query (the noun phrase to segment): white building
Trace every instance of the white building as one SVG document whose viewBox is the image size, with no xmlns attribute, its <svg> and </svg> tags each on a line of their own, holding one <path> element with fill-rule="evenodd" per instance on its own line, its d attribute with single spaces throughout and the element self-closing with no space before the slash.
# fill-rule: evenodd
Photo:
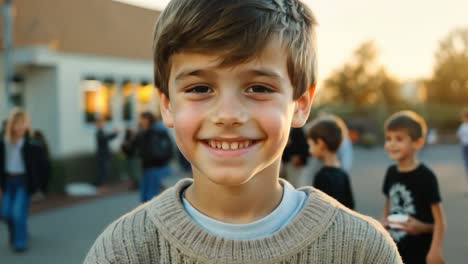
<svg viewBox="0 0 468 264">
<path fill-rule="evenodd" d="M 43 0 L 39 1 L 23 0 L 15 0 L 13 14 L 13 40 L 14 48 L 12 56 L 15 75 L 19 81 L 14 86 L 16 101 L 30 114 L 32 122 L 31 127 L 42 130 L 48 141 L 52 157 L 57 160 L 75 160 L 72 162 L 65 162 L 66 171 L 71 171 L 81 163 L 76 160 L 91 160 L 95 149 L 95 129 L 93 123 L 93 117 L 98 114 L 108 117 L 108 126 L 117 128 L 123 133 L 127 125 L 134 124 L 139 112 L 145 110 L 156 110 L 155 93 L 152 83 L 152 30 L 158 15 L 157 11 L 131 6 L 109 0 Z M 2 66 L 0 66 L 0 105 L 5 103 L 5 91 Z M 119 139 L 113 141 L 112 148 L 116 151 L 120 143 Z M 6 114 L 2 105 L 0 111 L 0 119 L 4 119 Z"/>
</svg>

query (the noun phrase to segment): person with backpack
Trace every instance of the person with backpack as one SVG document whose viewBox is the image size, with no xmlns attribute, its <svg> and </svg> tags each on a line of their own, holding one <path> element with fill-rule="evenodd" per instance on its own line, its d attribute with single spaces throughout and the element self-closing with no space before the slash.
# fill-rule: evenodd
<svg viewBox="0 0 468 264">
<path fill-rule="evenodd" d="M 171 172 L 170 162 L 172 158 L 173 150 L 173 143 L 168 131 L 161 120 L 156 120 L 154 116 L 151 112 L 141 112 L 139 119 L 139 125 L 141 129 L 137 136 L 136 142 L 137 146 L 137 151 L 141 159 L 143 170 L 143 174 L 140 186 L 140 196 L 141 202 L 146 202 L 158 194 L 159 194 L 162 188 L 162 179 L 169 175 Z"/>
</svg>

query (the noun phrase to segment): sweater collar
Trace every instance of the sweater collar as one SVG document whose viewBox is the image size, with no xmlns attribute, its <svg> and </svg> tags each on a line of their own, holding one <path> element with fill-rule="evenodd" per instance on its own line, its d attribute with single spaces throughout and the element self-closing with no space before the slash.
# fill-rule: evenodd
<svg viewBox="0 0 468 264">
<path fill-rule="evenodd" d="M 270 236 L 253 240 L 232 240 L 210 234 L 193 222 L 183 208 L 181 197 L 181 192 L 193 183 L 192 179 L 185 179 L 178 182 L 174 187 L 167 190 L 150 202 L 146 208 L 148 215 L 159 231 L 174 246 L 189 256 L 204 262 L 211 262 L 217 259 L 233 259 L 232 263 L 246 262 L 264 263 L 282 257 L 293 255 L 312 243 L 326 231 L 332 224 L 338 210 L 338 206 L 329 200 L 325 194 L 311 187 L 300 188 L 308 195 L 307 202 L 294 219 L 288 224 Z"/>
</svg>

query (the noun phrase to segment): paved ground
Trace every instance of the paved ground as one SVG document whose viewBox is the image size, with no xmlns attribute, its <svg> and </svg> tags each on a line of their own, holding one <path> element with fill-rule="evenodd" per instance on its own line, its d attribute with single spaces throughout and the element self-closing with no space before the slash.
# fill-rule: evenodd
<svg viewBox="0 0 468 264">
<path fill-rule="evenodd" d="M 468 196 L 466 195 L 468 188 L 468 184 L 465 175 L 461 155 L 461 151 L 457 145 L 442 145 L 438 146 L 431 146 L 423 152 L 420 159 L 433 169 L 438 177 L 439 183 L 448 226 L 445 237 L 444 246 L 444 254 L 446 263 L 453 264 L 463 264 L 468 263 L 468 230 L 467 225 L 468 221 Z M 356 153 L 356 159 L 352 173 L 353 185 L 357 202 L 357 210 L 365 214 L 372 216 L 376 218 L 380 218 L 381 210 L 384 201 L 384 197 L 381 193 L 381 187 L 386 167 L 391 162 L 386 157 L 383 149 L 378 149 L 369 151 L 361 150 Z"/>
<path fill-rule="evenodd" d="M 6 230 L 4 225 L 0 225 L 0 264 L 42 263 L 46 264 L 63 263 L 70 264 L 81 263 L 87 251 L 97 236 L 108 223 L 137 205 L 138 196 L 134 193 L 126 193 L 119 195 L 86 202 L 66 208 L 49 211 L 34 215 L 30 218 L 31 248 L 25 255 L 17 255 L 10 252 L 6 240 Z M 463 196 L 467 185 L 464 177 L 459 148 L 454 145 L 432 146 L 423 156 L 422 160 L 428 163 L 438 175 L 448 223 L 448 228 L 444 245 L 444 253 L 447 263 L 454 264 L 460 264 L 467 263 L 468 255 L 467 245 L 468 229 L 464 226 L 467 221 L 468 197 Z M 383 202 L 383 197 L 380 192 L 383 175 L 387 166 L 390 162 L 386 157 L 382 149 L 373 150 L 356 150 L 354 168 L 352 172 L 352 179 L 358 211 L 379 218 Z"/>
<path fill-rule="evenodd" d="M 30 250 L 24 254 L 18 255 L 9 250 L 6 237 L 6 229 L 5 225 L 1 225 L 0 230 L 0 264 L 75 264 L 82 263 L 87 251 L 99 233 L 112 221 L 124 213 L 138 205 L 138 196 L 134 193 L 126 193 L 121 195 L 85 202 L 68 208 L 64 208 L 33 215 L 30 219 L 29 224 L 31 236 L 30 245 Z"/>
</svg>

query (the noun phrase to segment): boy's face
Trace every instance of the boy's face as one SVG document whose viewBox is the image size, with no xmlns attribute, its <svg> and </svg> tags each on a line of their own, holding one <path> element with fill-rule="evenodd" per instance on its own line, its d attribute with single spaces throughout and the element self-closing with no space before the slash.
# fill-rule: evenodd
<svg viewBox="0 0 468 264">
<path fill-rule="evenodd" d="M 103 118 L 98 118 L 95 122 L 97 128 L 102 128 L 104 127 L 104 123 L 105 123 Z"/>
<path fill-rule="evenodd" d="M 309 150 L 310 155 L 311 155 L 319 160 L 322 160 L 323 152 L 323 141 L 319 140 L 316 143 L 313 139 L 309 138 L 307 140 L 309 148 L 308 150 Z"/>
<path fill-rule="evenodd" d="M 402 161 L 410 158 L 414 158 L 417 151 L 422 147 L 424 143 L 422 137 L 421 139 L 413 140 L 405 129 L 399 129 L 397 130 L 389 130 L 385 131 L 385 143 L 384 147 L 391 159 L 397 161 Z"/>
<path fill-rule="evenodd" d="M 144 130 L 148 129 L 150 125 L 148 119 L 144 117 L 139 117 L 138 122 L 139 127 Z"/>
<path fill-rule="evenodd" d="M 169 98 L 160 93 L 162 118 L 166 125 L 174 128 L 176 142 L 184 155 L 192 164 L 194 176 L 222 185 L 237 186 L 245 183 L 261 172 L 273 176 L 278 174 L 280 158 L 287 142 L 290 126 L 301 127 L 307 119 L 313 94 L 313 87 L 297 100 L 293 100 L 293 89 L 288 73 L 285 53 L 277 41 L 271 41 L 257 59 L 232 67 L 219 67 L 219 56 L 184 52 L 172 55 L 169 82 Z"/>
</svg>

